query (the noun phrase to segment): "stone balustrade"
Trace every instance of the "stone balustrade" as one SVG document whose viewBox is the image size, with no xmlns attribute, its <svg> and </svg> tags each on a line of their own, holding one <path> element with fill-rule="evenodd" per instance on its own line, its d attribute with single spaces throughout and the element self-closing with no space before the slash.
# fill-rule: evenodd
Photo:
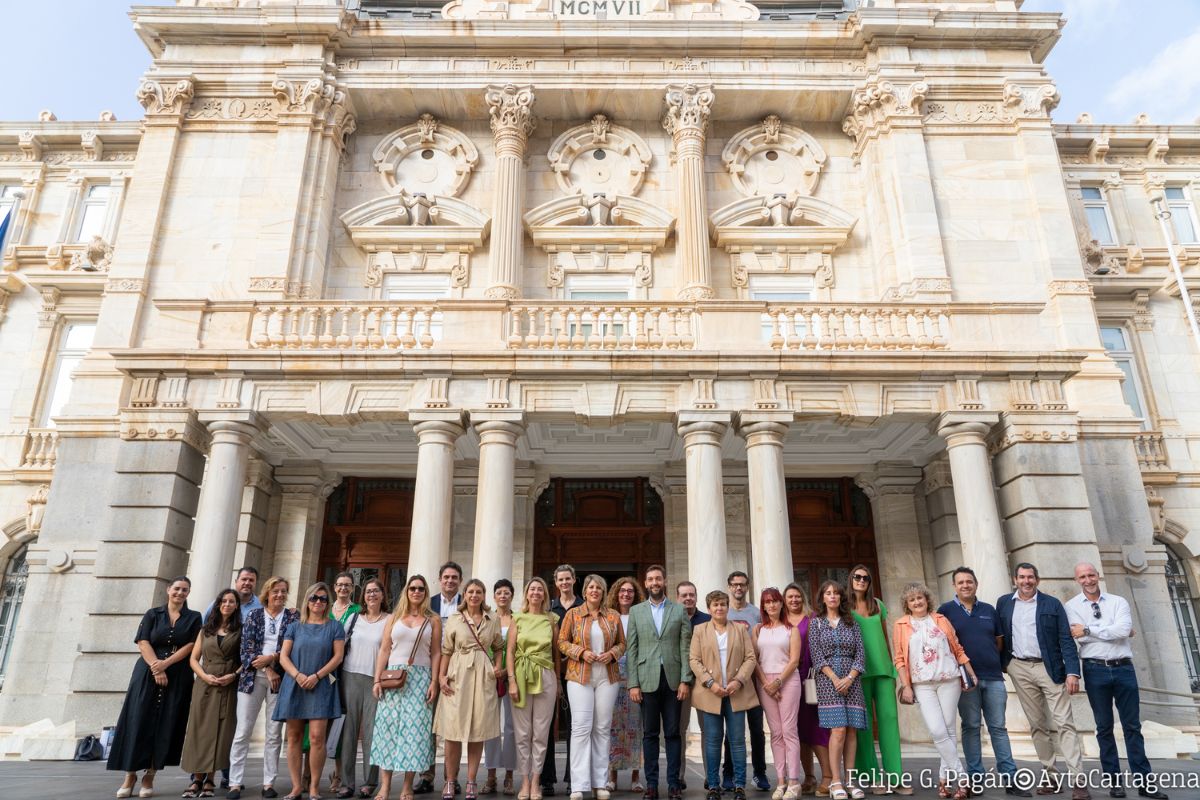
<svg viewBox="0 0 1200 800">
<path fill-rule="evenodd" d="M 769 306 L 765 315 L 770 322 L 769 344 L 773 349 L 810 351 L 819 350 L 936 350 L 947 348 L 949 320 L 943 309 L 911 306 L 844 306 L 821 304 L 798 306 Z"/>
<path fill-rule="evenodd" d="M 1170 470 L 1170 465 L 1163 434 L 1156 431 L 1149 431 L 1138 434 L 1135 438 L 1135 449 L 1141 472 L 1161 472 Z"/>
<path fill-rule="evenodd" d="M 507 343 L 510 349 L 633 350 L 664 350 L 693 349 L 696 343 L 695 328 L 696 309 L 693 304 L 665 305 L 648 303 L 612 305 L 593 303 L 571 303 L 541 302 L 513 304 L 510 313 L 510 330 Z"/>
<path fill-rule="evenodd" d="M 354 303 L 309 301 L 292 303 L 255 305 L 253 317 L 251 347 L 263 349 L 352 349 L 359 350 L 430 349 L 441 336 L 441 315 L 435 303 L 400 303 L 396 302 Z"/>
<path fill-rule="evenodd" d="M 36 428 L 27 431 L 20 464 L 20 468 L 24 470 L 53 470 L 56 463 L 59 436 L 57 430 L 50 428 Z"/>
</svg>

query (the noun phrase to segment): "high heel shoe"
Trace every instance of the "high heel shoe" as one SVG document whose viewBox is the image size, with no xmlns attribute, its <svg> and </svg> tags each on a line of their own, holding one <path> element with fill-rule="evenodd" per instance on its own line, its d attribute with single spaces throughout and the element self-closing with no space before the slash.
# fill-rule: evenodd
<svg viewBox="0 0 1200 800">
<path fill-rule="evenodd" d="M 478 791 L 476 781 L 467 781 L 464 796 L 464 800 L 477 800 Z"/>
</svg>

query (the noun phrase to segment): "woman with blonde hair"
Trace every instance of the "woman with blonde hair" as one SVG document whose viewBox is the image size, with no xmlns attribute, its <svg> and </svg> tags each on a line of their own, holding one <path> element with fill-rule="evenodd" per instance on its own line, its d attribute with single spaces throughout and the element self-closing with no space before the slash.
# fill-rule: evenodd
<svg viewBox="0 0 1200 800">
<path fill-rule="evenodd" d="M 293 788 L 286 799 L 294 800 L 302 795 L 303 741 L 306 722 L 308 726 L 310 746 L 309 756 L 310 796 L 319 796 L 319 783 L 326 758 L 326 738 L 329 722 L 342 714 L 341 702 L 331 677 L 343 660 L 345 633 L 342 624 L 329 615 L 331 591 L 325 582 L 311 584 L 304 594 L 299 619 L 286 630 L 279 662 L 285 673 L 279 698 L 272 719 L 286 722 L 289 771 Z"/>
<path fill-rule="evenodd" d="M 798 737 L 800 742 L 801 764 L 805 777 L 801 787 L 801 795 L 828 796 L 830 783 L 829 742 L 829 731 L 820 725 L 816 706 L 802 701 L 798 713 Z M 784 590 L 784 600 L 787 611 L 787 621 L 797 630 L 801 645 L 801 659 L 798 672 L 802 680 L 807 678 L 814 665 L 809 645 L 809 632 L 813 617 L 806 595 L 799 585 L 791 582 Z M 815 753 L 821 769 L 821 782 L 818 784 L 811 765 Z"/>
<path fill-rule="evenodd" d="M 608 761 L 613 713 L 620 685 L 618 661 L 625 651 L 625 636 L 619 613 L 604 605 L 607 586 L 602 576 L 592 574 L 585 577 L 582 587 L 583 604 L 568 610 L 560 625 L 558 643 L 559 651 L 567 657 L 566 677 L 569 702 L 572 710 L 572 725 L 570 754 L 571 800 L 582 800 L 584 794 L 593 789 L 597 800 L 607 800 Z"/>
<path fill-rule="evenodd" d="M 283 724 L 272 719 L 282 681 L 282 671 L 279 664 L 284 632 L 299 616 L 297 610 L 285 608 L 290 586 L 284 578 L 275 575 L 265 582 L 259 598 L 263 607 L 252 610 L 243 626 L 241 644 L 242 670 L 239 677 L 237 703 L 237 727 L 231 750 L 230 789 L 227 797 L 233 800 L 240 798 L 251 736 L 264 701 L 266 705 L 266 734 L 263 755 L 263 791 L 267 797 L 274 797 L 273 784 L 278 772 L 279 759 L 283 742 Z"/>
<path fill-rule="evenodd" d="M 370 758 L 371 763 L 379 767 L 381 775 L 375 800 L 388 800 L 393 773 L 399 771 L 404 774 L 400 800 L 412 800 L 414 775 L 425 770 L 435 760 L 433 741 L 429 734 L 433 724 L 434 704 L 438 695 L 437 673 L 442 659 L 441 648 L 434 643 L 441 641 L 441 618 L 431 610 L 428 582 L 421 574 L 415 574 L 409 577 L 393 613 L 386 624 L 375 667 L 373 694 L 378 699 Z M 401 688 L 383 688 L 384 672 L 396 673 L 405 672 Z"/>
<path fill-rule="evenodd" d="M 444 738 L 445 785 L 442 796 L 445 800 L 453 800 L 463 746 L 467 744 L 467 780 L 464 790 L 464 800 L 476 800 L 478 794 L 476 780 L 484 743 L 500 734 L 498 679 L 506 674 L 501 666 L 503 641 L 498 622 L 485 602 L 486 588 L 481 580 L 473 578 L 465 582 L 458 611 L 446 620 L 441 646 L 443 658 L 439 668 L 439 681 L 442 698 L 437 707 L 433 731 Z"/>
<path fill-rule="evenodd" d="M 559 655 L 556 647 L 558 618 L 549 609 L 550 594 L 547 584 L 539 577 L 534 577 L 526 584 L 521 612 L 514 615 L 507 634 L 507 660 L 508 691 L 511 699 L 517 756 L 517 768 L 521 782 L 518 800 L 541 799 L 541 793 L 531 794 L 544 765 L 547 749 L 548 735 L 557 707 Z"/>
<path fill-rule="evenodd" d="M 949 620 L 933 610 L 935 606 L 931 592 L 923 583 L 915 582 L 906 585 L 900 594 L 901 610 L 906 614 L 894 623 L 895 652 L 894 659 L 901 685 L 899 700 L 906 705 L 916 703 L 940 757 L 939 797 L 965 800 L 970 794 L 968 783 L 963 782 L 952 792 L 947 782 L 955 777 L 965 778 L 966 774 L 958 757 L 955 731 L 958 701 L 963 691 L 970 691 L 976 684 L 975 673 Z M 969 678 L 965 686 L 961 676 L 965 673 Z"/>
<path fill-rule="evenodd" d="M 605 787 L 609 792 L 616 791 L 618 770 L 631 770 L 632 791 L 639 793 L 645 790 L 640 783 L 639 776 L 642 760 L 642 731 L 638 706 L 630 700 L 626 681 L 627 677 L 626 654 L 622 654 L 618 661 L 619 684 L 616 703 L 614 708 L 609 757 L 609 780 Z M 632 577 L 623 577 L 615 581 L 609 592 L 607 606 L 620 616 L 623 634 L 627 637 L 630 611 L 632 606 L 644 600 L 644 595 L 636 579 Z"/>
</svg>

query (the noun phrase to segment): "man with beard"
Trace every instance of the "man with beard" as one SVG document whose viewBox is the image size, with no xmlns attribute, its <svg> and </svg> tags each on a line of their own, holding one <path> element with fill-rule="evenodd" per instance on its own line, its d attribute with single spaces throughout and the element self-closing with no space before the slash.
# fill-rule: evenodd
<svg viewBox="0 0 1200 800">
<path fill-rule="evenodd" d="M 689 656 L 692 628 L 683 606 L 667 599 L 665 567 L 656 564 L 646 568 L 644 586 L 649 599 L 632 607 L 628 626 L 626 659 L 628 676 L 627 681 L 630 699 L 640 705 L 643 730 L 643 757 L 646 780 L 645 800 L 659 800 L 659 729 L 666 738 L 668 800 L 682 800 L 682 790 L 679 780 L 682 758 L 681 738 L 679 728 L 681 703 L 688 699 L 693 678 L 689 664 Z"/>
<path fill-rule="evenodd" d="M 734 571 L 727 578 L 728 591 L 731 599 L 728 614 L 729 621 L 744 624 L 752 631 L 761 621 L 761 611 L 748 600 L 749 580 L 746 572 Z M 749 730 L 749 738 L 754 784 L 759 791 L 768 791 L 771 787 L 766 775 L 764 720 L 762 706 L 756 706 L 746 710 L 745 714 Z M 727 792 L 734 789 L 731 748 L 727 737 L 724 748 L 724 765 L 722 771 L 722 789 Z"/>
</svg>

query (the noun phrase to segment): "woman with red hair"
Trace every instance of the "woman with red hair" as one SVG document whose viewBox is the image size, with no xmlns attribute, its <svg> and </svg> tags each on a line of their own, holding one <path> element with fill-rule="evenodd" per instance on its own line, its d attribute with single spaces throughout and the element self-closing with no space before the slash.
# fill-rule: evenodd
<svg viewBox="0 0 1200 800">
<path fill-rule="evenodd" d="M 797 800 L 801 791 L 800 775 L 801 771 L 800 748 L 797 723 L 803 685 L 797 670 L 801 657 L 801 640 L 799 631 L 788 622 L 783 596 L 777 588 L 769 587 L 762 592 L 759 605 L 763 621 L 754 627 L 753 637 L 758 663 L 755 672 L 758 696 L 767 718 L 771 733 L 771 743 L 777 775 L 777 786 L 771 800 Z"/>
</svg>

